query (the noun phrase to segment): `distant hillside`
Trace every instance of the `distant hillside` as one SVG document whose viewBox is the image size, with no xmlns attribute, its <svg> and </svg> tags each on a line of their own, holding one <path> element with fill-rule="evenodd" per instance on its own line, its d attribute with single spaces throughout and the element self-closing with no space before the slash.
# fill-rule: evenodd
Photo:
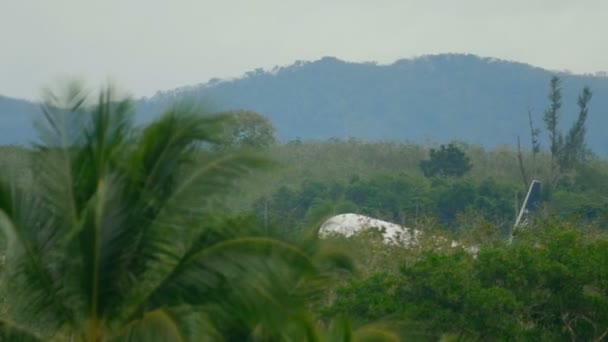
<svg viewBox="0 0 608 342">
<path fill-rule="evenodd" d="M 213 81 L 209 83 L 160 94 L 145 102 L 147 107 L 184 94 L 212 100 L 224 108 L 248 108 L 267 115 L 276 124 L 281 139 L 323 139 L 331 137 L 356 137 L 374 140 L 387 140 L 440 141 L 459 140 L 491 146 L 503 144 L 515 145 L 518 133 L 525 143 L 529 140 L 527 109 L 533 109 L 536 127 L 542 126 L 541 113 L 547 106 L 548 83 L 553 72 L 524 64 L 497 60 L 468 55 L 438 55 L 406 60 L 401 60 L 389 65 L 378 65 L 370 63 L 350 63 L 329 57 L 313 62 L 301 62 L 271 71 L 256 70 L 239 79 L 230 81 Z M 577 114 L 576 98 L 583 85 L 590 85 L 594 92 L 589 118 L 589 144 L 595 150 L 608 155 L 608 136 L 603 130 L 608 124 L 608 77 L 573 75 L 561 73 L 564 100 L 563 123 L 568 127 Z"/>
<path fill-rule="evenodd" d="M 211 101 L 220 109 L 248 108 L 268 116 L 275 123 L 281 140 L 341 138 L 354 137 L 372 140 L 446 141 L 461 140 L 490 147 L 503 144 L 514 145 L 519 134 L 525 144 L 529 140 L 527 109 L 533 109 L 536 127 L 542 126 L 541 114 L 547 105 L 548 82 L 553 72 L 524 64 L 466 55 L 448 54 L 401 60 L 389 65 L 379 65 L 372 63 L 351 63 L 328 57 L 312 62 L 297 62 L 291 66 L 276 68 L 272 71 L 254 70 L 235 80 L 213 80 L 207 83 L 159 93 L 153 97 L 139 101 L 140 119 L 145 120 L 156 114 L 166 103 L 185 95 Z M 595 94 L 590 107 L 588 137 L 590 148 L 602 155 L 608 155 L 608 135 L 602 131 L 608 125 L 608 77 L 561 73 L 564 99 L 563 124 L 568 127 L 576 115 L 576 98 L 583 85 L 589 85 Z M 0 122 L 3 128 L 5 113 Z"/>
<path fill-rule="evenodd" d="M 32 123 L 35 117 L 40 114 L 39 106 L 31 102 L 5 97 L 0 95 L 0 145 L 19 144 L 28 144 L 36 137 L 32 127 Z"/>
</svg>

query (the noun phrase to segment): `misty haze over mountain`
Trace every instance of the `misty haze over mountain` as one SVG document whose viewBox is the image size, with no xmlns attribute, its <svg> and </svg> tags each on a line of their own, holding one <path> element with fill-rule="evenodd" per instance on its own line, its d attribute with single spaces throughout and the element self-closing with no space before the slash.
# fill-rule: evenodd
<svg viewBox="0 0 608 342">
<path fill-rule="evenodd" d="M 547 94 L 550 77 L 557 73 L 562 79 L 563 99 L 562 126 L 565 131 L 577 115 L 576 99 L 584 85 L 590 86 L 594 94 L 590 107 L 588 122 L 588 146 L 599 155 L 608 155 L 608 137 L 603 130 L 608 124 L 608 78 L 605 74 L 589 75 L 576 75 L 562 72 L 558 73 L 525 64 L 469 55 L 443 54 L 396 61 L 389 65 L 378 65 L 374 63 L 351 63 L 328 57 L 312 62 L 301 62 L 267 71 L 259 69 L 247 73 L 241 78 L 230 80 L 215 79 L 203 84 L 160 92 L 150 98 L 138 100 L 139 120 L 146 121 L 158 114 L 167 104 L 177 99 L 189 97 L 214 104 L 216 110 L 249 109 L 268 116 L 276 127 L 281 141 L 356 137 L 367 140 L 388 140 L 422 142 L 444 142 L 456 140 L 492 147 L 500 145 L 515 145 L 519 134 L 524 144 L 529 142 L 528 109 L 532 110 L 536 127 L 543 127 L 542 113 L 548 104 Z M 39 111 L 34 103 L 0 96 L 0 144 L 27 144 L 35 137 L 31 122 Z"/>
</svg>

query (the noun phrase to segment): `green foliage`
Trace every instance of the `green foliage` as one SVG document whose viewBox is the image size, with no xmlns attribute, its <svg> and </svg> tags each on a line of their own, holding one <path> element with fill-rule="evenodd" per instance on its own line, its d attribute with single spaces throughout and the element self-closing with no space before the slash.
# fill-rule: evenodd
<svg viewBox="0 0 608 342">
<path fill-rule="evenodd" d="M 431 149 L 430 152 L 430 159 L 422 161 L 420 164 L 420 168 L 426 177 L 443 176 L 461 177 L 469 171 L 472 167 L 470 160 L 462 150 L 453 144 L 449 143 L 447 146 L 441 145 L 439 150 Z"/>
<path fill-rule="evenodd" d="M 399 304 L 396 299 L 397 293 L 398 278 L 386 273 L 380 272 L 372 275 L 364 281 L 356 281 L 345 286 L 340 287 L 337 291 L 336 298 L 331 307 L 326 309 L 323 314 L 330 316 L 338 314 L 345 314 L 363 321 L 372 321 L 380 319 L 397 312 L 399 308 Z"/>
<path fill-rule="evenodd" d="M 550 102 L 549 107 L 544 113 L 543 118 L 549 136 L 550 144 L 550 151 L 552 158 L 552 163 L 558 157 L 563 141 L 563 137 L 559 129 L 559 120 L 560 110 L 562 106 L 562 97 L 560 85 L 561 81 L 559 77 L 553 76 L 550 81 L 550 91 L 548 97 Z"/>
<path fill-rule="evenodd" d="M 395 176 L 379 176 L 368 179 L 353 178 L 348 182 L 305 182 L 298 188 L 282 187 L 271 196 L 261 198 L 254 204 L 253 209 L 262 220 L 266 219 L 268 225 L 290 234 L 284 229 L 291 229 L 294 234 L 304 222 L 309 212 L 319 203 L 334 203 L 333 214 L 353 212 L 379 218 L 408 226 L 415 224 L 417 220 L 426 217 L 433 217 L 445 227 L 454 228 L 461 224 L 458 220 L 458 215 L 468 211 L 473 211 L 483 218 L 504 228 L 513 224 L 514 208 L 513 198 L 516 188 L 507 184 L 501 184 L 489 178 L 477 183 L 470 180 L 434 179 L 430 180 L 419 176 L 411 176 L 403 173 Z"/>
<path fill-rule="evenodd" d="M 556 76 L 552 76 L 550 83 L 550 89 L 548 97 L 550 102 L 549 108 L 545 110 L 543 117 L 550 140 L 551 170 L 551 184 L 555 186 L 561 173 L 570 171 L 587 158 L 589 151 L 586 144 L 586 123 L 588 115 L 588 105 L 592 97 L 592 93 L 589 87 L 584 87 L 577 101 L 579 112 L 577 118 L 565 137 L 559 128 L 560 120 L 560 112 L 562 105 L 561 80 Z"/>
<path fill-rule="evenodd" d="M 541 145 L 539 140 L 539 136 L 541 132 L 541 130 L 537 128 L 535 128 L 534 123 L 532 117 L 532 111 L 529 110 L 528 113 L 529 124 L 530 130 L 530 134 L 532 150 L 533 157 L 537 157 L 535 156 L 540 153 Z"/>
<path fill-rule="evenodd" d="M 586 159 L 589 153 L 586 143 L 586 122 L 588 114 L 588 104 L 592 97 L 592 93 L 589 87 L 584 87 L 578 98 L 579 113 L 577 119 L 566 135 L 564 142 L 563 151 L 561 152 L 560 167 L 564 170 L 572 169 L 576 165 Z"/>
<path fill-rule="evenodd" d="M 261 148 L 268 147 L 276 143 L 276 130 L 269 119 L 255 112 L 246 110 L 238 110 L 236 111 L 224 112 L 219 115 L 225 115 L 228 119 L 225 125 L 225 135 L 221 146 L 236 147 L 244 147 Z"/>
<path fill-rule="evenodd" d="M 336 299 L 325 311 L 328 316 L 348 313 L 356 320 L 364 321 L 386 319 L 390 321 L 409 322 L 409 326 L 422 333 L 435 334 L 436 338 L 451 336 L 476 340 L 541 340 L 545 341 L 566 340 L 602 340 L 608 331 L 608 287 L 606 263 L 608 259 L 608 239 L 593 232 L 548 220 L 539 223 L 518 236 L 513 245 L 501 244 L 482 248 L 475 257 L 462 250 L 451 253 L 430 251 L 414 260 L 403 260 L 402 272 L 389 274 L 380 272 L 345 285 L 338 290 Z"/>
<path fill-rule="evenodd" d="M 101 91 L 95 104 L 89 104 L 87 94 L 77 85 L 68 85 L 62 94 L 49 93 L 44 108 L 46 122 L 39 125 L 42 143 L 32 151 L 35 178 L 26 188 L 7 180 L 0 183 L 0 228 L 7 242 L 3 251 L 6 259 L 0 280 L 2 303 L 0 334 L 37 340 L 128 341 L 272 340 L 301 339 L 318 340 L 323 331 L 316 324 L 309 307 L 324 289 L 327 272 L 335 267 L 350 268 L 347 256 L 327 248 L 317 239 L 287 243 L 268 235 L 252 220 L 228 218 L 219 203 L 227 199 L 227 191 L 253 170 L 266 168 L 270 163 L 259 155 L 237 149 L 216 152 L 213 146 L 221 142 L 225 116 L 214 115 L 187 104 L 173 105 L 155 121 L 141 128 L 134 126 L 132 100 L 115 98 L 112 89 Z"/>
</svg>

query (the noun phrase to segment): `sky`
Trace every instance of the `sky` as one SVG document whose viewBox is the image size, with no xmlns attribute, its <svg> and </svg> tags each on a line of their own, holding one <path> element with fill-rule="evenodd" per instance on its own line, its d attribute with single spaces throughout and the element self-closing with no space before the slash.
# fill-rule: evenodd
<svg viewBox="0 0 608 342">
<path fill-rule="evenodd" d="M 112 81 L 135 96 L 151 96 L 158 91 L 206 82 L 211 78 L 232 78 L 254 69 L 288 65 L 298 60 L 316 60 L 326 55 L 353 62 L 373 61 L 384 64 L 400 59 L 439 53 L 468 53 L 527 63 L 553 70 L 567 70 L 578 73 L 591 73 L 608 70 L 608 0 L 330 0 L 145 0 L 0 0 L 0 95 L 38 100 L 42 89 L 67 79 L 78 78 L 93 86 Z"/>
</svg>

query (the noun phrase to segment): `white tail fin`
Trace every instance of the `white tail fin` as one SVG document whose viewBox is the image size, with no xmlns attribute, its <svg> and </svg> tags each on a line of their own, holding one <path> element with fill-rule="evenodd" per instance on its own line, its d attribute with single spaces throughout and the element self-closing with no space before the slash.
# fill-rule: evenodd
<svg viewBox="0 0 608 342">
<path fill-rule="evenodd" d="M 530 185 L 529 189 L 523 202 L 515 223 L 512 230 L 511 239 L 512 240 L 515 230 L 528 224 L 531 214 L 537 210 L 540 203 L 541 193 L 541 184 L 538 180 L 533 180 Z"/>
</svg>

